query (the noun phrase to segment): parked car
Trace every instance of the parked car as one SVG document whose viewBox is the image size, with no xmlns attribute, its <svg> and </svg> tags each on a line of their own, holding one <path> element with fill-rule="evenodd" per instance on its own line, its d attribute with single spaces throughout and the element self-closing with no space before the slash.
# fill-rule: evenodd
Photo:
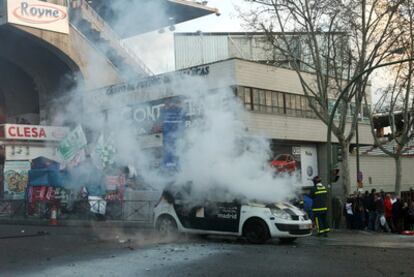
<svg viewBox="0 0 414 277">
<path fill-rule="evenodd" d="M 297 238 L 304 237 L 311 235 L 312 229 L 312 222 L 304 212 L 298 208 L 288 203 L 253 203 L 249 202 L 245 199 L 240 198 L 229 201 L 205 199 L 199 198 L 195 200 L 190 197 L 188 193 L 182 192 L 183 188 L 177 187 L 164 190 L 160 200 L 156 206 L 154 212 L 154 227 L 163 235 L 173 234 L 178 232 L 205 235 L 229 235 L 233 236 L 244 237 L 251 243 L 260 244 L 264 243 L 270 239 L 278 238 L 282 241 L 289 242 L 293 241 Z"/>
<path fill-rule="evenodd" d="M 271 161 L 271 165 L 279 172 L 291 172 L 295 171 L 298 167 L 297 161 L 295 159 L 292 155 L 288 154 L 281 154 L 277 156 Z"/>
</svg>

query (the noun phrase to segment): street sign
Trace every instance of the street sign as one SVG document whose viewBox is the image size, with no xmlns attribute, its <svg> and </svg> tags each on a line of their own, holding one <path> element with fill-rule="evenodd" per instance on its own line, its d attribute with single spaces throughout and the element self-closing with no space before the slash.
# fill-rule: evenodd
<svg viewBox="0 0 414 277">
<path fill-rule="evenodd" d="M 360 170 L 357 174 L 357 180 L 358 182 L 362 182 L 363 180 L 363 174 Z"/>
</svg>

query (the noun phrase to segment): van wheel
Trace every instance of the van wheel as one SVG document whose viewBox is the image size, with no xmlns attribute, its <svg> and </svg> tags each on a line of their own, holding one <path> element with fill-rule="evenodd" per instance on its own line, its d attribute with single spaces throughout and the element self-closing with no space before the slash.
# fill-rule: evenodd
<svg viewBox="0 0 414 277">
<path fill-rule="evenodd" d="M 294 238 L 290 237 L 291 238 L 279 238 L 280 242 L 283 243 L 292 243 L 298 238 Z"/>
<path fill-rule="evenodd" d="M 165 216 L 161 216 L 157 221 L 157 225 L 156 223 L 157 229 L 162 236 L 166 236 L 173 237 L 177 236 L 178 232 L 177 224 L 176 223 L 174 219 L 170 216 L 164 215 Z"/>
<path fill-rule="evenodd" d="M 253 219 L 244 224 L 243 233 L 246 238 L 250 243 L 257 244 L 262 244 L 269 240 L 270 236 L 268 228 L 266 224 L 263 220 L 259 219 Z"/>
</svg>

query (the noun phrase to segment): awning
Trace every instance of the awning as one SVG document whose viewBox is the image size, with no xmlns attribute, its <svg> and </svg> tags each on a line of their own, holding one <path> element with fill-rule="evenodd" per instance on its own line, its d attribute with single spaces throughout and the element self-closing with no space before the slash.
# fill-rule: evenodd
<svg viewBox="0 0 414 277">
<path fill-rule="evenodd" d="M 181 0 L 113 0 L 109 1 L 105 0 L 93 0 L 88 2 L 107 23 L 123 38 L 131 37 L 137 35 L 177 24 L 207 15 L 219 13 L 217 9 L 208 7 L 200 2 Z"/>
</svg>

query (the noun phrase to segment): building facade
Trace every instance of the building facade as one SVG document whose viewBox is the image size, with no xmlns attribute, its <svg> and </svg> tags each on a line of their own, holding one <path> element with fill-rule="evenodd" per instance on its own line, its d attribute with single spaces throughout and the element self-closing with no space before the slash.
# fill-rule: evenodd
<svg viewBox="0 0 414 277">
<path fill-rule="evenodd" d="M 129 47 L 123 43 L 122 39 L 186 21 L 209 14 L 213 14 L 219 11 L 196 2 L 190 1 L 161 0 L 151 1 L 134 1 L 126 3 L 122 1 L 51 0 L 47 1 L 29 0 L 0 0 L 0 7 L 0 87 L 0 123 L 52 124 L 55 116 L 53 111 L 62 107 L 53 107 L 53 100 L 79 89 L 88 90 L 118 83 L 131 78 L 138 78 L 152 75 L 151 71 Z"/>
<path fill-rule="evenodd" d="M 291 70 L 240 59 L 228 59 L 228 60 L 216 62 L 156 76 L 144 80 L 111 86 L 104 89 L 91 92 L 90 97 L 100 96 L 100 111 L 107 111 L 114 108 L 113 103 L 117 103 L 117 108 L 139 106 L 144 103 L 153 103 L 153 107 L 159 105 L 159 100 L 181 95 L 179 91 L 170 88 L 174 85 L 170 82 L 175 76 L 184 74 L 197 76 L 197 83 L 200 78 L 207 89 L 212 91 L 223 90 L 232 90 L 242 103 L 247 111 L 243 119 L 251 136 L 258 136 L 270 139 L 274 157 L 285 154 L 289 155 L 296 163 L 296 167 L 302 171 L 302 178 L 305 184 L 309 184 L 309 178 L 305 174 L 325 176 L 327 170 L 326 153 L 326 140 L 327 130 L 326 125 L 318 119 L 310 108 L 299 84 L 297 74 Z M 361 155 L 361 170 L 364 174 L 364 188 L 372 188 L 383 189 L 388 191 L 392 190 L 393 184 L 394 169 L 392 165 L 393 160 L 386 157 L 377 158 L 366 155 Z M 359 127 L 359 144 L 364 145 L 372 145 L 373 141 L 369 123 L 362 120 Z M 352 190 L 357 189 L 356 173 L 356 157 L 354 149 L 350 155 Z M 405 170 L 403 190 L 407 190 L 412 186 L 411 181 L 413 177 L 411 170 Z M 154 134 L 148 140 L 155 146 L 162 146 L 162 139 Z M 341 194 L 342 188 L 340 181 L 333 185 L 334 193 Z M 413 163 L 414 159 L 404 159 L 404 167 L 409 168 Z M 150 109 L 149 118 L 159 115 L 154 109 Z M 310 165 L 313 172 L 307 172 Z"/>
</svg>

